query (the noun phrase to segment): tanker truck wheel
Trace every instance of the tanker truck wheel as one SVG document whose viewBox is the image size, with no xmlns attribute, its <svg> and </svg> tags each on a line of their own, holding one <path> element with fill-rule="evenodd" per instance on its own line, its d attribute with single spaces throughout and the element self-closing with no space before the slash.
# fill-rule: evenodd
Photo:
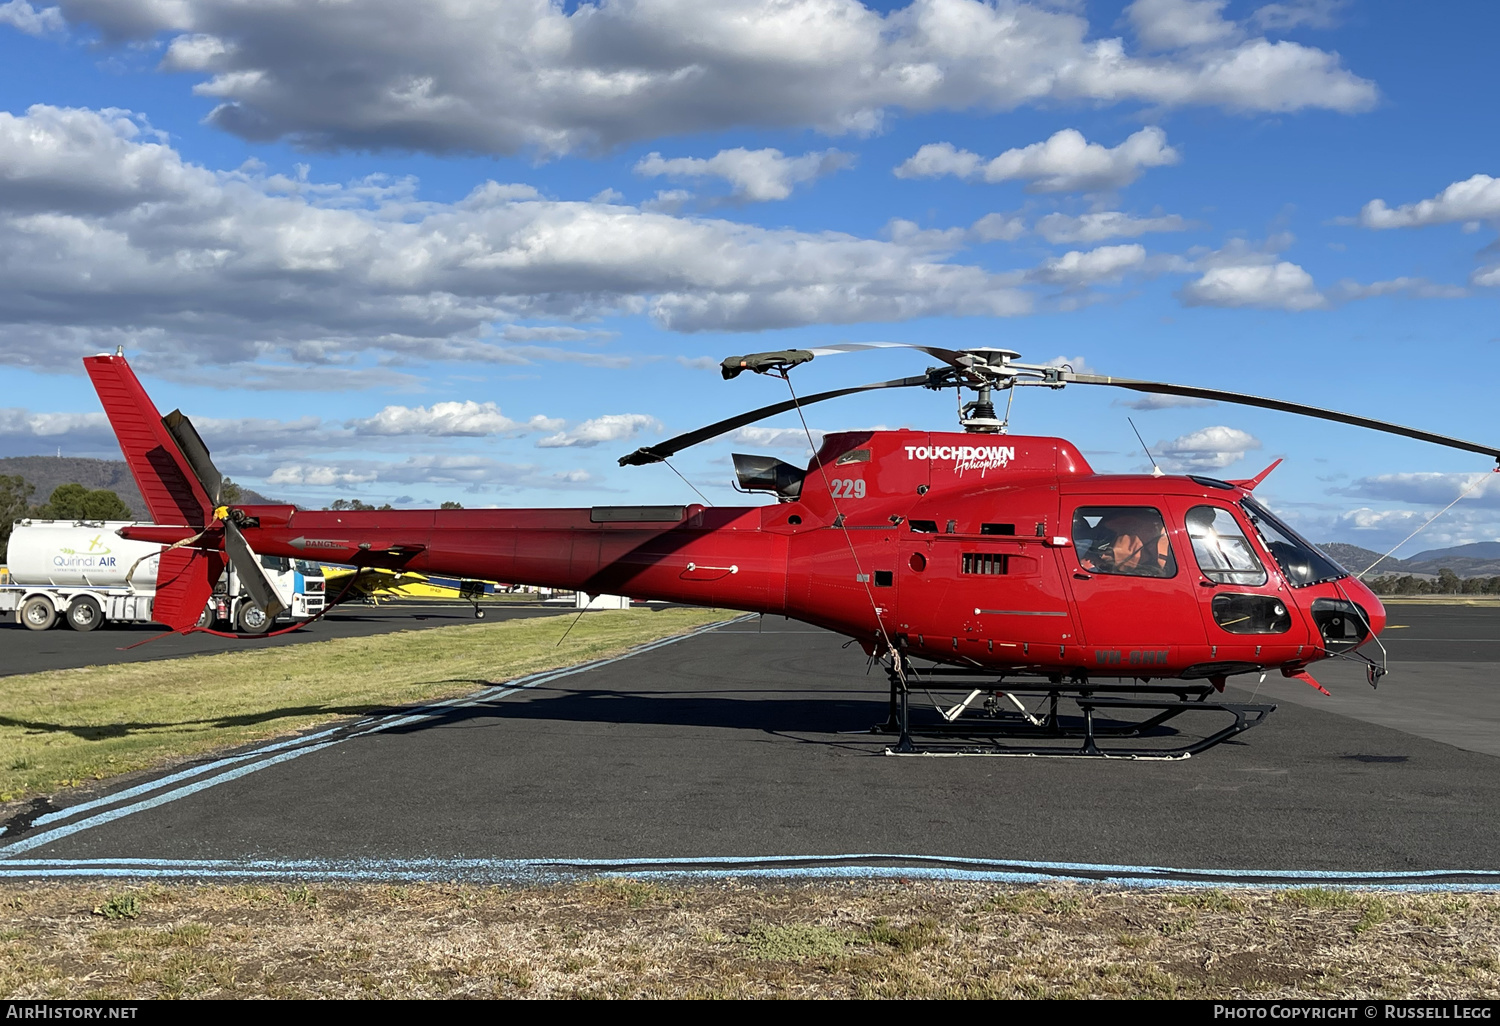
<svg viewBox="0 0 1500 1026">
<path fill-rule="evenodd" d="M 209 628 L 213 626 L 215 618 L 213 603 L 206 604 L 196 623 L 197 628 Z"/>
<path fill-rule="evenodd" d="M 26 601 L 22 606 L 20 614 L 21 622 L 29 629 L 37 631 L 44 631 L 50 629 L 55 623 L 57 619 L 56 610 L 49 598 L 41 596 L 36 596 Z"/>
<path fill-rule="evenodd" d="M 103 623 L 104 619 L 99 603 L 90 596 L 83 595 L 74 599 L 67 612 L 67 623 L 73 630 L 84 632 L 92 631 Z"/>
<path fill-rule="evenodd" d="M 240 606 L 236 614 L 237 625 L 241 633 L 250 634 L 261 634 L 266 632 L 271 625 L 271 620 L 260 606 L 251 601 L 245 601 Z"/>
</svg>

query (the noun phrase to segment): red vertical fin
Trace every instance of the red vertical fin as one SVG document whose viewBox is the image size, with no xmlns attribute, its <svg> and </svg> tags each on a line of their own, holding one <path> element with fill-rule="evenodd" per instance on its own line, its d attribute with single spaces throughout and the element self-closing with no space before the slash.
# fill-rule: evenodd
<svg viewBox="0 0 1500 1026">
<path fill-rule="evenodd" d="M 164 424 L 158 412 L 123 356 L 99 355 L 83 360 L 152 518 L 157 524 L 183 524 L 200 527 L 212 521 L 212 504 Z"/>
<path fill-rule="evenodd" d="M 156 593 L 152 608 L 152 619 L 179 631 L 195 626 L 216 584 L 225 569 L 225 560 L 221 553 L 184 547 L 163 552 L 158 565 Z"/>
</svg>

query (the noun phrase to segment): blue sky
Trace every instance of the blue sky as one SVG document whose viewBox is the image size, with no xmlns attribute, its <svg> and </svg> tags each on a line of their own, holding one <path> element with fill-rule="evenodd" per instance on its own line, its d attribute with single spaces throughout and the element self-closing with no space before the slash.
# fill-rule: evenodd
<svg viewBox="0 0 1500 1026">
<path fill-rule="evenodd" d="M 844 340 L 1009 346 L 1035 362 L 1064 358 L 1096 371 L 1274 395 L 1496 444 L 1492 394 L 1500 342 L 1500 162 L 1489 98 L 1500 15 L 1492 4 L 1419 5 L 1336 0 L 981 3 L 945 0 L 867 6 L 848 0 L 753 3 L 370 0 L 356 4 L 219 0 L 0 1 L 0 454 L 113 455 L 78 356 L 123 345 L 161 405 L 191 413 L 226 473 L 269 494 L 317 507 L 343 496 L 405 504 L 558 505 L 695 498 L 666 467 L 617 468 L 622 452 L 786 394 L 770 379 L 719 380 L 722 356 Z M 1079 387 L 1017 396 L 1014 430 L 1072 438 L 1102 472 L 1147 467 L 1126 417 L 1169 467 L 1240 477 L 1287 457 L 1262 491 L 1312 536 L 1386 549 L 1490 469 L 1482 458 L 1345 427 L 1226 405 L 1129 408 L 1133 395 Z M 954 427 L 951 396 L 895 393 L 817 406 L 813 428 Z M 728 504 L 731 450 L 804 457 L 793 417 L 680 456 L 676 467 L 715 502 Z M 887 352 L 818 361 L 796 372 L 802 392 L 920 372 L 924 358 Z M 1500 487 L 1481 487 L 1407 548 L 1500 538 Z"/>
</svg>

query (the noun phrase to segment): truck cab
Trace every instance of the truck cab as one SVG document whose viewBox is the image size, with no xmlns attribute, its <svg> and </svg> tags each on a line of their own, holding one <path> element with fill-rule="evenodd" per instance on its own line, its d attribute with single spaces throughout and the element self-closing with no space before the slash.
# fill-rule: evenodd
<svg viewBox="0 0 1500 1026">
<path fill-rule="evenodd" d="M 318 564 L 303 560 L 262 554 L 258 559 L 286 609 L 276 618 L 297 621 L 310 619 L 321 614 L 325 607 L 325 581 L 322 569 Z M 209 605 L 214 626 L 228 626 L 245 633 L 263 633 L 272 627 L 272 621 L 241 585 L 233 568 L 227 570 L 216 587 Z"/>
</svg>

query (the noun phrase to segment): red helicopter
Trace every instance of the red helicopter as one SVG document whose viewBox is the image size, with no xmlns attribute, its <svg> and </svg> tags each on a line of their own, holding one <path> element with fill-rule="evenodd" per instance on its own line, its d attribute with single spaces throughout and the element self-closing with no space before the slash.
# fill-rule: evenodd
<svg viewBox="0 0 1500 1026">
<path fill-rule="evenodd" d="M 805 469 L 764 456 L 733 455 L 740 489 L 775 495 L 774 505 L 730 508 L 694 504 L 551 509 L 311 511 L 288 505 L 225 505 L 208 448 L 180 411 L 161 417 L 122 355 L 100 355 L 84 361 L 156 525 L 125 528 L 124 536 L 174 546 L 161 556 L 154 617 L 177 631 L 192 631 L 228 560 L 272 619 L 280 604 L 256 554 L 491 580 L 784 615 L 853 638 L 889 675 L 891 751 L 927 752 L 1145 758 L 1185 758 L 1260 723 L 1276 707 L 1219 701 L 1228 677 L 1274 671 L 1324 690 L 1306 671 L 1315 661 L 1356 652 L 1385 626 L 1384 607 L 1367 587 L 1257 502 L 1252 491 L 1277 464 L 1248 480 L 1223 481 L 1199 475 L 1097 475 L 1074 445 L 1061 438 L 1011 435 L 994 408 L 993 393 L 1021 386 L 1099 385 L 1265 407 L 1394 433 L 1500 458 L 1500 450 L 1367 418 L 1238 393 L 1074 372 L 1070 367 L 1026 364 L 1011 350 L 906 346 L 940 360 L 922 375 L 819 393 L 754 410 L 629 454 L 620 465 L 644 465 L 766 417 L 865 390 L 912 387 L 969 389 L 978 395 L 960 410 L 962 432 L 872 431 L 828 434 Z M 750 371 L 781 376 L 815 357 L 902 343 L 870 343 L 756 354 L 723 361 L 725 379 Z M 1167 720 L 1201 711 L 1227 715 L 1227 725 L 1175 747 L 1163 747 Z M 964 695 L 932 720 L 914 723 L 909 700 L 912 689 Z M 1384 668 L 1366 658 L 1372 686 Z"/>
</svg>

